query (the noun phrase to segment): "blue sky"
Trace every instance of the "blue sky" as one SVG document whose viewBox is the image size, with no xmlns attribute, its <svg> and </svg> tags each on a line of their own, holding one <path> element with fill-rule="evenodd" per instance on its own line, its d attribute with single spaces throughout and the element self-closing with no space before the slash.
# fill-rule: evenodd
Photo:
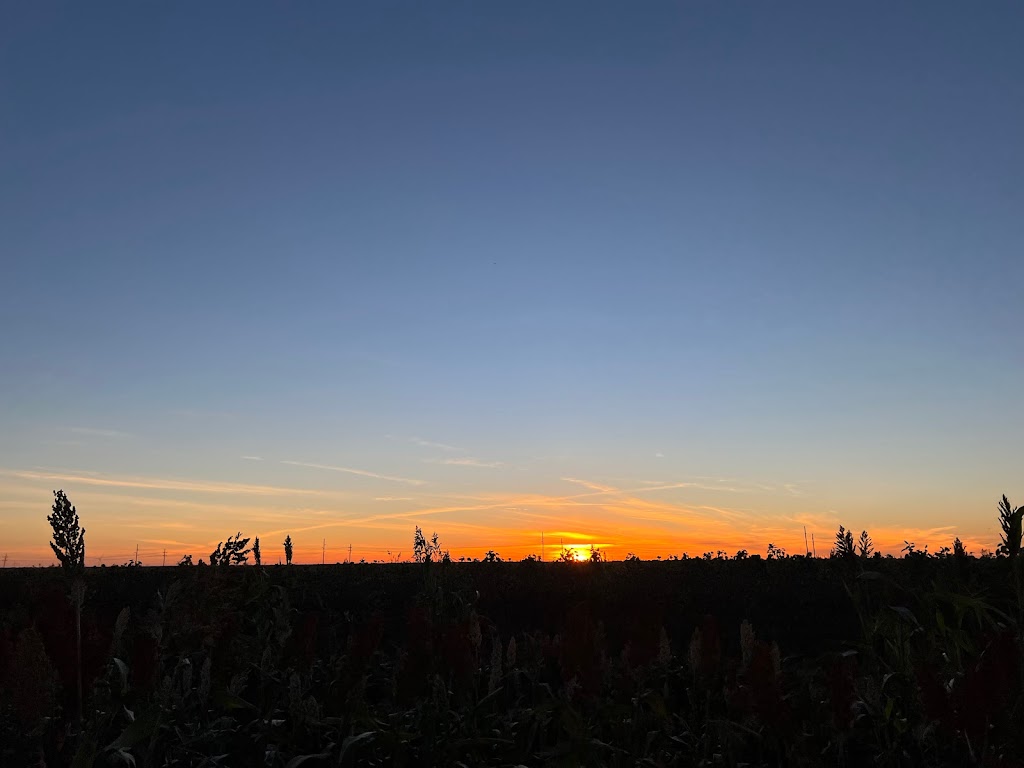
<svg viewBox="0 0 1024 768">
<path fill-rule="evenodd" d="M 29 4 L 0 11 L 0 469 L 0 538 L 32 551 L 50 488 L 63 484 L 110 511 L 109 527 L 140 518 L 139 505 L 171 505 L 226 529 L 264 524 L 244 515 L 265 497 L 213 514 L 201 489 L 160 488 L 125 497 L 136 478 L 260 485 L 335 494 L 317 511 L 330 520 L 364 519 L 382 504 L 471 548 L 490 539 L 455 513 L 425 513 L 446 496 L 563 498 L 577 480 L 603 487 L 682 485 L 645 494 L 688 522 L 655 529 L 619 501 L 581 512 L 574 527 L 626 552 L 632 530 L 677 549 L 719 542 L 703 525 L 702 506 L 745 513 L 744 526 L 798 534 L 804 518 L 830 536 L 836 521 L 945 536 L 953 528 L 994 544 L 994 502 L 1002 492 L 1022 494 L 1024 210 L 1024 9 L 1018 3 L 794 4 L 516 2 L 325 4 Z M 275 508 L 284 525 L 303 526 L 313 513 L 288 496 Z M 368 552 L 409 538 L 399 531 L 359 530 Z M 487 524 L 509 535 L 538 526 L 506 515 Z M 193 523 L 181 546 L 224 538 Z"/>
</svg>

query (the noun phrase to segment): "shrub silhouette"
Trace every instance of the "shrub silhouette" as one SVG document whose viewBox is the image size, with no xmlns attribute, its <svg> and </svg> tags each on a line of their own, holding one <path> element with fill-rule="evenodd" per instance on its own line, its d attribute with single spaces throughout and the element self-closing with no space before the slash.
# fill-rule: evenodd
<svg viewBox="0 0 1024 768">
<path fill-rule="evenodd" d="M 420 527 L 416 525 L 414 535 L 414 562 L 421 563 L 429 562 L 440 559 L 441 553 L 441 546 L 439 543 L 438 534 L 434 532 L 429 542 L 425 537 Z"/>
<path fill-rule="evenodd" d="M 70 570 L 79 570 L 85 566 L 85 546 L 84 541 L 85 529 L 80 527 L 76 510 L 62 490 L 54 491 L 54 501 L 51 515 L 47 516 L 53 532 L 53 540 L 50 545 L 62 568 Z"/>
<path fill-rule="evenodd" d="M 852 531 L 848 531 L 840 524 L 835 541 L 835 546 L 833 552 L 833 557 L 850 558 L 855 557 L 857 553 L 854 543 Z"/>
<path fill-rule="evenodd" d="M 873 543 L 866 530 L 862 530 L 858 541 L 857 548 L 859 556 L 866 559 L 866 558 L 870 557 L 873 551 Z"/>
<path fill-rule="evenodd" d="M 261 566 L 261 560 L 260 543 L 258 535 L 255 539 L 254 544 L 252 550 L 254 561 L 257 566 Z"/>
<path fill-rule="evenodd" d="M 243 537 L 240 531 L 235 536 L 228 538 L 226 542 L 219 543 L 215 551 L 210 554 L 210 564 L 215 566 L 244 565 L 248 560 L 248 555 L 252 550 L 246 547 L 251 539 Z"/>
<path fill-rule="evenodd" d="M 285 540 L 283 544 L 285 553 L 286 563 L 288 565 L 292 565 L 293 545 L 290 535 L 287 535 Z"/>
<path fill-rule="evenodd" d="M 1021 549 L 1022 539 L 1022 518 L 1024 518 L 1024 506 L 1013 508 L 1004 493 L 998 507 L 1000 524 L 1002 531 L 1002 538 L 998 552 L 1012 558 L 1017 556 Z"/>
</svg>

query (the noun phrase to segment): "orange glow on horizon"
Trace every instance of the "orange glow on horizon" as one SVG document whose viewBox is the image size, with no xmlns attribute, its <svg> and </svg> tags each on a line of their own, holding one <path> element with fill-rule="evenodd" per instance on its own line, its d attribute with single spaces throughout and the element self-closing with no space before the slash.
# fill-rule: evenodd
<svg viewBox="0 0 1024 768">
<path fill-rule="evenodd" d="M 429 537 L 435 531 L 452 558 L 481 558 L 491 549 L 507 560 L 520 560 L 532 555 L 555 561 L 564 546 L 579 559 L 589 559 L 591 545 L 600 550 L 603 559 L 622 560 L 632 553 L 644 560 L 723 552 L 730 556 L 741 550 L 765 556 L 769 542 L 793 555 L 804 552 L 804 528 L 819 557 L 828 555 L 840 522 L 858 533 L 866 527 L 879 551 L 898 555 L 907 540 L 934 553 L 959 535 L 970 552 L 996 549 L 995 513 L 985 525 L 962 530 L 948 523 L 930 527 L 859 524 L 855 513 L 815 512 L 815 505 L 796 498 L 772 508 L 683 501 L 687 494 L 697 496 L 685 483 L 627 487 L 566 478 L 564 493 L 432 493 L 416 490 L 399 497 L 352 491 L 237 483 L 8 470 L 0 472 L 0 511 L 9 566 L 53 563 L 47 519 L 53 488 L 62 486 L 78 509 L 86 534 L 88 565 L 125 563 L 136 555 L 146 565 L 173 564 L 189 553 L 197 563 L 236 530 L 260 539 L 264 564 L 284 559 L 282 543 L 287 534 L 293 538 L 295 563 L 411 560 L 412 534 L 418 524 Z M 720 496 L 749 503 L 747 495 L 722 492 Z"/>
</svg>

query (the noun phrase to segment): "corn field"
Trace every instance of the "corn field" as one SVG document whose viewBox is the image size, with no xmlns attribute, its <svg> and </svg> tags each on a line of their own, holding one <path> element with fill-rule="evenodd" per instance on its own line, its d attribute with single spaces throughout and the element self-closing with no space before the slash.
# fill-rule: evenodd
<svg viewBox="0 0 1024 768">
<path fill-rule="evenodd" d="M 0 764 L 6 766 L 264 766 L 278 768 L 335 766 L 1017 766 L 1024 752 L 1024 667 L 1020 559 L 917 555 L 903 558 L 736 560 L 594 563 L 444 563 L 318 566 L 109 568 L 85 571 L 81 670 L 75 668 L 73 604 L 59 569 L 0 571 Z M 74 683 L 80 670 L 86 684 L 81 703 Z"/>
</svg>

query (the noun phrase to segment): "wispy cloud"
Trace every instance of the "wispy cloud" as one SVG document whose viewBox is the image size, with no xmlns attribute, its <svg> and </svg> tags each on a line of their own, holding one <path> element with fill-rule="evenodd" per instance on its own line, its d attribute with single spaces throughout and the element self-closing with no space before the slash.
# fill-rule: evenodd
<svg viewBox="0 0 1024 768">
<path fill-rule="evenodd" d="M 438 449 L 444 451 L 455 452 L 459 450 L 458 448 L 450 445 L 438 442 L 426 440 L 418 437 L 411 437 L 408 441 L 421 447 Z"/>
<path fill-rule="evenodd" d="M 120 439 L 132 437 L 129 433 L 110 429 L 101 429 L 82 427 L 72 427 L 67 430 L 74 434 L 93 437 L 99 437 L 111 439 Z"/>
<path fill-rule="evenodd" d="M 170 546 L 191 547 L 196 545 L 192 542 L 186 542 L 170 539 L 141 539 L 142 543 Z"/>
<path fill-rule="evenodd" d="M 503 462 L 493 461 L 487 461 L 472 457 L 460 457 L 456 458 L 450 458 L 438 460 L 426 460 L 430 463 L 435 463 L 444 465 L 483 468 L 500 468 L 505 466 Z"/>
<path fill-rule="evenodd" d="M 55 480 L 61 482 L 71 482 L 97 486 L 140 489 L 180 491 L 198 493 L 210 493 L 288 495 L 292 494 L 309 495 L 325 495 L 324 491 L 310 489 L 255 485 L 211 481 L 211 482 L 153 478 L 126 477 L 118 478 L 94 474 L 65 472 L 59 473 L 40 471 L 0 470 L 1 473 L 24 479 L 37 480 Z"/>
<path fill-rule="evenodd" d="M 706 483 L 688 481 L 655 483 L 651 481 L 641 481 L 645 483 L 643 487 L 627 491 L 632 493 L 678 489 L 694 489 L 732 493 L 741 493 L 748 492 L 744 489 L 732 486 L 714 485 L 710 485 Z"/>
<path fill-rule="evenodd" d="M 417 486 L 423 485 L 424 481 L 420 480 L 387 475 L 366 470 L 344 467 L 297 461 L 283 460 L 281 464 L 292 466 L 296 466 L 349 474 Z"/>
<path fill-rule="evenodd" d="M 382 502 L 410 501 L 414 500 L 412 497 L 397 497 L 386 496 L 382 497 L 375 497 L 373 501 Z"/>
<path fill-rule="evenodd" d="M 243 455 L 240 459 L 251 461 L 264 461 L 263 457 L 251 455 Z"/>
<path fill-rule="evenodd" d="M 391 434 L 387 434 L 383 436 L 389 440 L 400 442 L 408 443 L 419 447 L 435 449 L 450 452 L 456 452 L 462 450 L 451 445 L 436 441 L 429 440 L 416 436 L 398 436 Z"/>
<path fill-rule="evenodd" d="M 562 480 L 570 483 L 577 484 L 597 492 L 604 493 L 613 493 L 618 492 L 618 489 L 612 486 L 599 484 L 594 482 L 571 477 L 563 477 Z"/>
</svg>

